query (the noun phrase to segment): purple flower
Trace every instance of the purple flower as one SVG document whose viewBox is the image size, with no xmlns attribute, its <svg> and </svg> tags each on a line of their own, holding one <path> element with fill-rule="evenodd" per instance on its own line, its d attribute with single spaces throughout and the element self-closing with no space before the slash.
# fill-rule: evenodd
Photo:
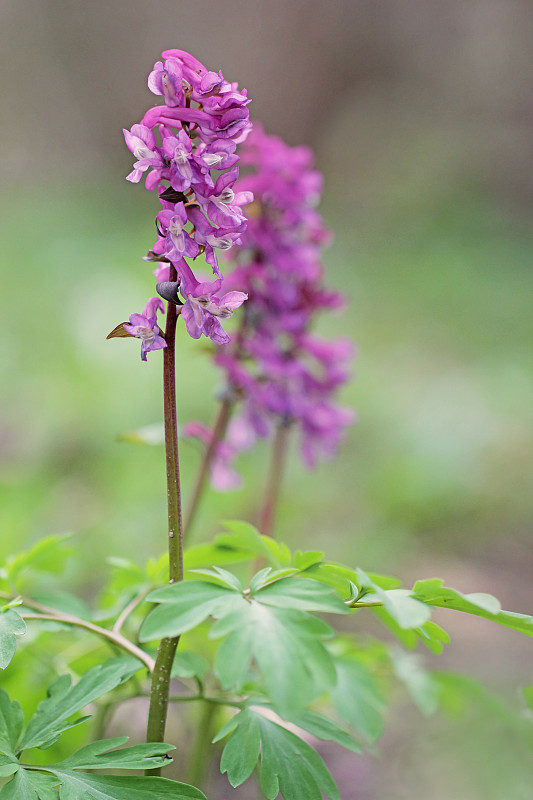
<svg viewBox="0 0 533 800">
<path fill-rule="evenodd" d="M 137 183 L 146 172 L 145 187 L 150 190 L 157 189 L 163 207 L 156 217 L 157 238 L 146 259 L 164 262 L 156 271 L 158 278 L 170 274 L 169 263 L 175 268 L 184 302 L 181 312 L 188 331 L 195 338 L 205 335 L 218 343 L 228 343 L 229 337 L 222 329 L 220 320 L 229 316 L 247 297 L 239 288 L 222 294 L 222 275 L 218 264 L 217 250 L 225 250 L 240 242 L 247 223 L 242 207 L 254 199 L 249 189 L 235 192 L 233 188 L 238 176 L 237 144 L 244 141 L 250 130 L 247 93 L 236 84 L 226 81 L 222 73 L 209 70 L 197 59 L 183 50 L 165 50 L 148 77 L 148 86 L 153 93 L 162 97 L 164 104 L 149 109 L 139 124 L 124 132 L 126 143 L 135 158 L 134 168 L 127 179 Z M 128 328 L 143 339 L 143 360 L 148 349 L 156 349 L 153 343 L 145 344 L 155 329 L 150 316 L 133 315 Z M 217 279 L 213 284 L 199 282 L 185 259 L 194 259 L 203 252 Z"/>
<path fill-rule="evenodd" d="M 222 279 L 218 279 L 212 282 L 198 282 L 184 261 L 182 268 L 182 282 L 180 288 L 180 294 L 186 299 L 181 311 L 181 315 L 185 322 L 188 333 L 193 338 L 197 339 L 204 335 L 218 344 L 227 344 L 230 340 L 229 335 L 223 330 L 219 320 L 228 318 L 248 298 L 245 293 L 238 291 L 232 291 L 220 297 L 216 296 L 222 286 Z"/>
<path fill-rule="evenodd" d="M 155 94 L 164 96 L 166 104 L 172 108 L 181 104 L 183 100 L 183 86 L 182 88 L 183 75 L 182 68 L 179 60 L 174 58 L 167 58 L 164 63 L 160 62 L 156 62 L 153 70 L 150 74 L 148 80 L 148 87 Z"/>
<path fill-rule="evenodd" d="M 236 452 L 252 438 L 270 436 L 278 425 L 289 425 L 299 432 L 302 458 L 307 467 L 313 467 L 319 458 L 329 458 L 335 453 L 347 427 L 354 419 L 353 412 L 336 404 L 335 394 L 348 377 L 352 350 L 351 343 L 344 339 L 328 341 L 310 333 L 318 312 L 338 309 L 344 303 L 342 295 L 323 286 L 322 248 L 330 238 L 315 207 L 321 191 L 322 177 L 313 167 L 311 150 L 304 147 L 290 147 L 276 137 L 268 136 L 256 126 L 243 149 L 242 161 L 248 166 L 247 174 L 233 184 L 233 169 L 219 177 L 209 195 L 197 197 L 202 209 L 219 231 L 239 218 L 234 209 L 237 197 L 254 193 L 254 206 L 245 231 L 238 234 L 243 246 L 238 254 L 229 253 L 236 269 L 226 278 L 227 288 L 248 293 L 242 325 L 236 342 L 216 353 L 215 361 L 225 373 L 229 391 L 238 398 L 240 405 L 232 420 L 235 430 L 246 434 L 230 444 Z M 203 223 L 196 223 L 197 235 L 207 240 L 208 234 Z M 231 442 L 229 430 L 225 442 Z"/>
<path fill-rule="evenodd" d="M 161 299 L 157 297 L 152 297 L 148 302 L 145 307 L 142 314 L 132 314 L 129 319 L 129 324 L 124 323 L 123 327 L 129 334 L 142 340 L 141 347 L 141 360 L 147 361 L 147 354 L 149 351 L 162 349 L 167 346 L 166 342 L 160 333 L 159 326 L 157 322 L 157 311 L 164 313 L 164 305 Z"/>
<path fill-rule="evenodd" d="M 144 126 L 136 124 L 132 126 L 131 132 L 123 128 L 123 131 L 128 148 L 134 155 L 137 160 L 134 165 L 134 170 L 127 176 L 127 180 L 135 183 L 139 182 L 144 172 L 151 167 L 154 168 L 164 168 L 165 166 L 159 150 L 156 146 L 153 132 Z"/>
</svg>

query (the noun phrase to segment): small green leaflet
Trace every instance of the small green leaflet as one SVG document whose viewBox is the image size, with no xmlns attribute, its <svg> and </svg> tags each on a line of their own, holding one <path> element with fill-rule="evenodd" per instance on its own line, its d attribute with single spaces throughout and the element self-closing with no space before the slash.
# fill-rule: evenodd
<svg viewBox="0 0 533 800">
<path fill-rule="evenodd" d="M 84 674 L 76 685 L 72 686 L 70 676 L 64 675 L 57 679 L 49 688 L 47 698 L 40 703 L 35 714 L 29 723 L 19 745 L 20 750 L 36 747 L 45 748 L 56 742 L 61 733 L 86 719 L 85 717 L 72 723 L 68 721 L 70 717 L 95 700 L 111 690 L 135 673 L 139 668 L 139 662 L 132 658 L 116 658 L 94 667 Z"/>
<path fill-rule="evenodd" d="M 121 800 L 206 800 L 205 795 L 199 790 L 189 785 L 159 777 L 138 777 L 101 775 L 55 771 L 60 783 L 60 795 L 55 795 L 53 800 Z M 0 792 L 0 800 L 4 799 Z"/>
<path fill-rule="evenodd" d="M 491 595 L 482 593 L 463 594 L 455 590 L 443 586 L 443 582 L 440 578 L 416 581 L 412 591 L 413 595 L 432 606 L 448 608 L 481 617 L 490 620 L 527 635 L 533 636 L 533 616 L 506 611 L 502 610 L 499 601 Z"/>
<path fill-rule="evenodd" d="M 297 717 L 292 719 L 291 723 L 313 735 L 317 738 L 326 741 L 332 741 L 351 751 L 361 753 L 361 748 L 355 740 L 351 733 L 336 722 L 312 710 L 308 710 Z"/>
<path fill-rule="evenodd" d="M 197 626 L 209 616 L 218 616 L 247 602 L 242 594 L 234 589 L 202 581 L 191 580 L 177 583 L 156 590 L 147 595 L 147 601 L 159 603 L 148 615 L 141 626 L 139 635 L 140 641 L 148 641 L 168 636 L 176 636 Z"/>
<path fill-rule="evenodd" d="M 362 663 L 351 657 L 341 657 L 336 660 L 337 681 L 331 693 L 332 700 L 339 716 L 353 728 L 355 732 L 371 742 L 377 740 L 382 732 L 384 723 L 383 718 L 387 706 L 375 678 Z"/>
<path fill-rule="evenodd" d="M 221 761 L 221 772 L 227 772 L 230 784 L 235 787 L 243 783 L 251 774 L 260 755 L 260 779 L 261 789 L 267 800 L 274 800 L 280 792 L 284 800 L 321 800 L 325 797 L 331 800 L 340 800 L 338 789 L 320 756 L 305 742 L 293 733 L 248 707 L 234 717 L 216 736 L 215 742 L 232 732 L 224 749 Z"/>
<path fill-rule="evenodd" d="M 4 690 L 0 689 L 0 753 L 14 757 L 17 750 L 17 744 L 21 734 L 24 722 L 23 713 L 19 703 L 15 700 L 11 701 L 8 695 Z"/>
<path fill-rule="evenodd" d="M 431 608 L 419 599 L 414 598 L 412 590 L 402 589 L 383 589 L 366 574 L 358 568 L 357 572 L 359 585 L 363 588 L 370 590 L 371 594 L 365 594 L 362 603 L 380 601 L 384 609 L 402 629 L 418 628 L 426 623 L 431 618 Z"/>
<path fill-rule="evenodd" d="M 26 632 L 26 626 L 24 621 L 15 609 L 11 607 L 0 614 L 0 668 L 5 669 L 11 661 L 16 651 L 16 637 L 22 635 Z"/>
</svg>

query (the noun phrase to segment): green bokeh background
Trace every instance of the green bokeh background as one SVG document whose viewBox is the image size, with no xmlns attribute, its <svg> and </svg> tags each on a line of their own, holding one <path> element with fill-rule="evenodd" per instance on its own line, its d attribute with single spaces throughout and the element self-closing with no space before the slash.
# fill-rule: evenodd
<svg viewBox="0 0 533 800">
<path fill-rule="evenodd" d="M 314 144 L 326 182 L 323 213 L 336 238 L 325 257 L 328 284 L 345 291 L 350 301 L 344 314 L 319 321 L 322 333 L 351 336 L 358 344 L 353 381 L 342 393 L 342 402 L 357 409 L 358 418 L 334 462 L 305 473 L 293 446 L 278 514 L 277 533 L 290 545 L 324 549 L 330 558 L 411 579 L 439 575 L 461 590 L 494 592 L 507 608 L 531 613 L 533 422 L 533 285 L 528 144 L 502 145 L 502 160 L 470 162 L 467 155 L 482 147 L 475 112 L 457 111 L 455 135 L 426 120 L 423 96 L 406 100 L 405 118 L 399 113 L 396 93 L 392 121 L 387 117 L 390 82 L 363 82 L 360 111 L 353 97 L 337 127 L 306 128 L 305 92 L 299 121 L 292 120 L 290 103 L 283 106 L 291 141 Z M 96 165 L 70 142 L 68 117 L 58 123 L 78 158 L 61 160 L 62 139 L 53 139 L 48 155 L 46 130 L 24 129 L 9 160 L 2 206 L 2 295 L 3 315 L 0 441 L 0 554 L 4 556 L 50 533 L 72 531 L 80 559 L 69 567 L 64 585 L 79 585 L 89 601 L 105 582 L 109 554 L 142 560 L 163 550 L 166 541 L 163 449 L 119 442 L 119 434 L 161 421 L 161 360 L 156 352 L 141 364 L 136 342 L 105 339 L 108 331 L 143 306 L 152 289 L 150 270 L 141 258 L 152 242 L 155 207 L 151 195 L 123 181 L 130 162 L 119 132 L 141 115 L 148 94 L 119 121 L 92 101 L 94 90 L 88 87 L 88 103 L 98 135 L 91 143 Z M 400 703 L 392 713 L 380 759 L 329 756 L 346 798 L 373 800 L 384 797 L 442 800 L 452 794 L 463 800 L 530 798 L 531 761 L 501 725 L 472 710 L 472 723 L 425 720 Z M 445 620 L 453 641 L 439 661 L 426 657 L 426 665 L 466 670 L 518 704 L 517 687 L 533 681 L 532 643 L 481 621 Z M 214 419 L 219 381 L 205 345 L 178 331 L 179 421 Z M 238 461 L 246 483 L 238 493 L 209 494 L 195 526 L 195 541 L 210 539 L 222 518 L 255 519 L 268 461 L 268 446 L 262 445 Z M 169 43 L 163 11 L 179 21 L 171 3 L 150 4 L 163 13 L 144 38 L 133 22 L 147 13 L 146 4 L 134 2 L 134 19 L 123 24 L 140 54 L 129 55 L 127 80 L 141 85 L 161 46 L 189 47 L 186 34 Z M 214 5 L 183 4 L 194 52 L 213 66 L 221 46 L 214 33 L 202 41 Z M 259 104 L 273 133 L 284 134 L 266 69 L 280 60 L 288 69 L 292 48 L 281 40 L 278 53 L 259 50 L 262 78 Z M 89 65 L 106 43 L 117 48 L 117 70 L 123 70 L 123 40 L 103 32 L 108 12 L 95 2 L 81 61 Z M 231 3 L 236 46 L 252 54 L 260 38 L 251 11 L 239 20 L 239 3 Z M 200 454 L 193 444 L 184 442 L 181 449 L 184 495 L 190 490 Z M 30 2 L 6 7 L 11 28 L 18 37 L 35 8 Z M 479 7 L 486 36 L 511 50 L 506 32 Z M 382 19 L 361 2 L 355 6 L 375 22 L 363 44 L 380 41 Z M 508 124 L 505 84 L 497 92 L 500 125 Z M 76 51 L 75 40 L 65 39 L 62 70 Z M 517 48 L 507 74 L 519 76 L 522 50 Z M 119 88 L 111 81 L 104 94 L 120 108 Z M 387 35 L 408 50 L 400 23 Z M 450 75 L 457 96 L 470 77 Z M 7 91 L 16 113 L 23 106 L 11 85 Z M 444 91 L 431 72 L 425 90 Z M 415 18 L 419 4 L 409 2 L 404 19 Z M 330 4 L 312 2 L 313 20 Z M 53 20 L 62 4 L 43 3 Z M 399 136 L 382 132 L 400 118 Z M 71 7 L 62 25 L 77 28 Z M 57 84 L 50 78 L 49 94 L 57 104 Z M 427 28 L 438 40 L 438 17 Z M 232 59 L 229 77 L 241 79 Z M 69 96 L 61 95 L 61 109 L 69 109 Z M 334 41 L 322 59 L 331 63 Z"/>
</svg>

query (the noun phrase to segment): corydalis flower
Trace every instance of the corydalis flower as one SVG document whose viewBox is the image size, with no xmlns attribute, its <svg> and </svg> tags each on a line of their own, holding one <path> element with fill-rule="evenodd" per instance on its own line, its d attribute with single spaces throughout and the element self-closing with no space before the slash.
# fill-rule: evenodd
<svg viewBox="0 0 533 800">
<path fill-rule="evenodd" d="M 130 316 L 129 323 L 124 323 L 123 327 L 131 336 L 142 339 L 141 348 L 141 359 L 146 362 L 148 351 L 164 349 L 167 345 L 165 340 L 161 334 L 159 326 L 157 322 L 157 311 L 164 313 L 164 305 L 161 299 L 157 297 L 151 297 L 145 307 L 142 314 L 135 313 Z"/>
<path fill-rule="evenodd" d="M 195 338 L 205 335 L 218 344 L 229 342 L 229 336 L 223 331 L 219 320 L 227 317 L 247 298 L 244 292 L 221 293 L 222 277 L 216 252 L 240 243 L 247 221 L 242 207 L 254 200 L 250 190 L 235 191 L 233 187 L 238 177 L 236 145 L 245 140 L 251 128 L 246 90 L 239 90 L 237 84 L 227 82 L 221 72 L 211 72 L 192 55 L 180 50 L 167 50 L 155 65 L 147 80 L 150 91 L 163 98 L 164 104 L 150 109 L 139 123 L 124 131 L 126 145 L 135 157 L 134 169 L 126 178 L 136 184 L 144 176 L 147 190 L 157 189 L 162 208 L 156 218 L 157 237 L 149 256 L 167 263 L 167 273 L 177 279 L 184 302 L 182 312 L 188 332 Z M 218 282 L 205 294 L 186 259 L 194 259 L 203 253 Z M 158 281 L 166 279 L 156 270 Z"/>
<path fill-rule="evenodd" d="M 270 436 L 277 426 L 289 426 L 298 431 L 301 441 L 301 454 L 305 465 L 312 468 L 319 459 L 332 457 L 354 415 L 334 402 L 335 393 L 347 379 L 352 351 L 351 343 L 343 339 L 330 342 L 310 333 L 318 312 L 340 308 L 344 301 L 340 294 L 323 286 L 322 248 L 330 238 L 316 209 L 323 178 L 313 167 L 311 150 L 304 147 L 290 147 L 276 137 L 266 135 L 257 125 L 242 150 L 242 161 L 250 170 L 236 185 L 237 192 L 252 192 L 255 198 L 247 229 L 241 236 L 243 247 L 232 258 L 234 270 L 225 280 L 230 289 L 245 291 L 249 295 L 237 340 L 216 353 L 215 361 L 225 373 L 228 393 L 238 403 L 230 431 L 241 431 L 241 445 L 232 440 L 230 449 L 234 454 L 250 446 L 250 440 Z M 229 430 L 225 442 L 230 445 Z"/>
</svg>

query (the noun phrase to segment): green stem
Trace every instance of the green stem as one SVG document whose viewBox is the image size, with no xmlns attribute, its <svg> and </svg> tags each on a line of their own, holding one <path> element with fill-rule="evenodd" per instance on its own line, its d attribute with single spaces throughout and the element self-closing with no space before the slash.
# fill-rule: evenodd
<svg viewBox="0 0 533 800">
<path fill-rule="evenodd" d="M 190 531 L 194 521 L 198 507 L 204 491 L 210 467 L 218 444 L 224 437 L 232 411 L 233 411 L 234 403 L 228 399 L 223 399 L 217 419 L 214 426 L 211 438 L 208 445 L 205 450 L 195 485 L 193 491 L 188 511 L 184 528 L 184 539 L 186 539 Z"/>
<path fill-rule="evenodd" d="M 119 633 L 101 627 L 80 618 L 58 612 L 54 609 L 32 601 L 23 600 L 24 604 L 40 613 L 21 613 L 22 618 L 26 620 L 36 620 L 51 621 L 85 629 L 110 642 L 135 657 L 145 665 L 151 673 L 155 665 L 154 659 Z"/>
<path fill-rule="evenodd" d="M 272 537 L 276 512 L 287 454 L 290 423 L 281 422 L 277 428 L 272 446 L 270 465 L 264 497 L 258 520 L 258 528 L 261 534 Z"/>
<path fill-rule="evenodd" d="M 167 478 L 168 533 L 169 570 L 169 583 L 183 580 L 183 534 L 181 500 L 177 426 L 175 346 L 176 325 L 178 313 L 175 304 L 168 302 L 167 307 L 167 314 L 165 334 L 166 346 L 163 352 L 163 386 L 166 466 Z M 152 676 L 147 729 L 147 742 L 164 742 L 164 737 L 168 710 L 171 670 L 179 637 L 161 639 Z M 175 281 L 177 277 L 175 268 L 171 263 L 169 281 Z M 146 774 L 159 775 L 161 770 L 147 770 Z"/>
</svg>

